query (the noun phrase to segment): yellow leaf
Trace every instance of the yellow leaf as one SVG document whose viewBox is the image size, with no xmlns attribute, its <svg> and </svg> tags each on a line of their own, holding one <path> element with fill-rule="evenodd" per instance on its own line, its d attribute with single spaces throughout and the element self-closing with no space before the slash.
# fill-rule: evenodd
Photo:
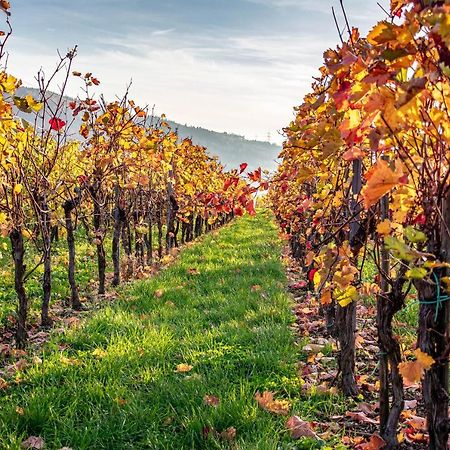
<svg viewBox="0 0 450 450">
<path fill-rule="evenodd" d="M 3 78 L 0 83 L 0 86 L 1 90 L 8 92 L 6 93 L 12 94 L 15 90 L 17 85 L 20 84 L 17 79 L 10 75 L 5 76 L 5 74 L 4 73 L 2 78 Z"/>
<path fill-rule="evenodd" d="M 410 269 L 405 273 L 406 278 L 419 280 L 425 278 L 426 274 L 428 273 L 426 269 L 417 267 L 414 267 Z"/>
<path fill-rule="evenodd" d="M 25 98 L 27 102 L 29 107 L 34 111 L 36 112 L 40 111 L 43 105 L 42 103 L 36 102 L 36 101 L 31 95 L 27 95 Z"/>
<path fill-rule="evenodd" d="M 394 31 L 394 25 L 384 21 L 379 23 L 368 33 L 367 38 L 368 42 L 374 45 L 381 44 L 395 39 L 396 35 Z"/>
<path fill-rule="evenodd" d="M 321 280 L 321 276 L 319 271 L 316 271 L 314 274 L 313 280 L 314 286 L 318 287 L 320 284 Z"/>
<path fill-rule="evenodd" d="M 16 184 L 14 187 L 14 194 L 18 195 L 19 194 L 21 193 L 22 189 L 22 185 L 20 184 Z"/>
<path fill-rule="evenodd" d="M 350 303 L 358 298 L 358 292 L 355 286 L 350 286 L 344 290 L 336 289 L 334 292 L 335 297 L 336 301 L 340 304 L 340 306 L 344 307 L 350 304 Z"/>
<path fill-rule="evenodd" d="M 377 232 L 382 235 L 386 235 L 390 234 L 391 230 L 391 222 L 388 220 L 384 220 L 384 221 L 379 223 L 377 226 Z"/>
<path fill-rule="evenodd" d="M 25 238 L 30 239 L 32 237 L 32 233 L 31 231 L 27 229 L 23 229 L 22 232 L 22 234 Z"/>
<path fill-rule="evenodd" d="M 96 349 L 92 351 L 92 355 L 95 357 L 99 358 L 103 358 L 103 357 L 107 356 L 107 352 L 104 350 L 100 348 L 96 348 Z"/>
</svg>

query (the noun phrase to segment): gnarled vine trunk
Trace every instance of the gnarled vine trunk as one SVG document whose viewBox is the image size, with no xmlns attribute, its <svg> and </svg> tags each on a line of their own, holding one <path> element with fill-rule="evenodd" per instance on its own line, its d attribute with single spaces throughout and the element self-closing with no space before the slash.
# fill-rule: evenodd
<svg viewBox="0 0 450 450">
<path fill-rule="evenodd" d="M 65 217 L 65 221 L 67 236 L 67 241 L 69 257 L 68 270 L 68 278 L 71 291 L 71 304 L 73 309 L 80 310 L 82 306 L 79 296 L 79 293 L 75 277 L 76 253 L 75 245 L 74 228 L 72 217 L 72 213 L 82 199 L 80 194 L 77 199 L 69 199 L 64 202 L 63 206 Z"/>
<path fill-rule="evenodd" d="M 25 289 L 24 280 L 26 267 L 24 263 L 24 242 L 21 227 L 13 228 L 9 235 L 12 248 L 12 255 L 14 263 L 14 280 L 15 290 L 18 297 L 17 323 L 16 336 L 16 348 L 23 349 L 26 345 L 28 335 L 26 327 L 28 308 L 28 300 Z"/>
</svg>

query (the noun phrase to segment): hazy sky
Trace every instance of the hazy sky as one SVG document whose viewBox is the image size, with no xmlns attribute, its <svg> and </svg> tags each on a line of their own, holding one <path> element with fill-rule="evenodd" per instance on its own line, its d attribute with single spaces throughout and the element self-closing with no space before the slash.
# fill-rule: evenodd
<svg viewBox="0 0 450 450">
<path fill-rule="evenodd" d="M 256 137 L 265 140 L 270 132 L 273 141 L 281 141 L 277 132 L 291 120 L 293 106 L 300 103 L 321 63 L 323 51 L 337 45 L 338 37 L 331 13 L 332 4 L 338 9 L 338 0 L 116 0 L 13 0 L 11 9 L 14 33 L 9 44 L 9 71 L 23 80 L 25 85 L 35 85 L 34 77 L 40 66 L 49 74 L 57 61 L 56 49 L 63 52 L 77 44 L 78 52 L 74 68 L 82 72 L 91 71 L 102 81 L 98 90 L 110 99 L 123 93 L 128 82 L 132 79 L 132 97 L 142 106 L 155 104 L 157 113 L 166 113 L 172 120 L 221 131 L 235 132 L 252 139 Z M 365 31 L 385 15 L 375 0 L 346 0 L 345 4 L 351 24 Z M 68 91 L 73 96 L 79 92 L 79 80 L 72 78 Z M 387 9 L 388 0 L 381 2 Z"/>
</svg>

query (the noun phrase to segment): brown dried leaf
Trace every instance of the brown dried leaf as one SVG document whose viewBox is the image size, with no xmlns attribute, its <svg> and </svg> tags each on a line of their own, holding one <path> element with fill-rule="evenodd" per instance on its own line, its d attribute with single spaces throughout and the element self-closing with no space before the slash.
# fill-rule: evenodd
<svg viewBox="0 0 450 450">
<path fill-rule="evenodd" d="M 21 448 L 25 449 L 29 449 L 40 450 L 44 448 L 45 444 L 44 440 L 41 437 L 31 436 L 30 437 L 21 443 Z"/>
<path fill-rule="evenodd" d="M 220 437 L 225 440 L 228 441 L 233 441 L 236 437 L 236 428 L 234 427 L 230 427 L 220 433 Z"/>
<path fill-rule="evenodd" d="M 203 400 L 204 400 L 205 405 L 217 407 L 219 405 L 220 401 L 218 397 L 209 395 L 205 395 Z"/>
<path fill-rule="evenodd" d="M 299 439 L 302 437 L 307 437 L 315 439 L 319 439 L 317 435 L 313 430 L 309 422 L 304 421 L 297 416 L 293 416 L 286 421 L 286 426 L 290 431 L 292 439 Z"/>
<path fill-rule="evenodd" d="M 21 371 L 25 369 L 25 368 L 29 366 L 29 365 L 28 361 L 24 359 L 21 359 L 15 363 L 14 366 L 17 371 Z"/>
<path fill-rule="evenodd" d="M 346 412 L 346 417 L 348 417 L 355 421 L 363 423 L 378 424 L 378 422 L 374 419 L 368 417 L 365 413 L 361 412 Z"/>
</svg>

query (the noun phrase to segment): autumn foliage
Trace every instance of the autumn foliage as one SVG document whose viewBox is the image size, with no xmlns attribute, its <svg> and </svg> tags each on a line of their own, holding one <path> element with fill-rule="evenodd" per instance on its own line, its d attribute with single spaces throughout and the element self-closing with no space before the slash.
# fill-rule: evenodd
<svg viewBox="0 0 450 450">
<path fill-rule="evenodd" d="M 174 248 L 245 213 L 254 214 L 254 195 L 260 187 L 252 183 L 261 181 L 261 170 L 246 174 L 247 164 L 243 163 L 239 169 L 228 170 L 203 147 L 179 136 L 167 123 L 164 115 L 157 119 L 147 107 L 141 107 L 129 98 L 128 90 L 118 101 L 108 102 L 93 92 L 101 83 L 92 73 L 83 74 L 73 69 L 76 47 L 60 58 L 55 72 L 47 79 L 42 71 L 38 73 L 39 93 L 36 99 L 31 95 L 19 96 L 16 92 L 22 81 L 6 72 L 6 66 L 0 67 L 0 108 L 2 119 L 0 123 L 0 233 L 10 241 L 18 305 L 16 322 L 16 343 L 19 348 L 26 346 L 29 312 L 27 288 L 27 280 L 36 267 L 26 267 L 27 252 L 33 247 L 37 266 L 43 265 L 41 323 L 44 327 L 53 325 L 49 307 L 52 300 L 52 249 L 56 238 L 65 235 L 68 249 L 68 275 L 71 291 L 71 304 L 74 309 L 82 309 L 76 278 L 76 240 L 82 234 L 76 230 L 83 227 L 85 236 L 96 249 L 98 266 L 98 294 L 106 294 L 108 281 L 106 271 L 109 254 L 113 264 L 114 272 L 111 284 L 115 287 L 124 279 L 151 272 L 150 267 L 170 257 Z M 68 82 L 81 82 L 83 95 L 70 102 L 63 97 Z M 4 55 L 3 48 L 11 32 L 8 1 L 0 5 L 7 14 L 7 30 L 1 34 L 0 55 Z M 62 80 L 58 94 L 50 92 L 54 79 Z M 77 130 L 73 125 L 75 118 L 81 118 L 81 126 Z M 19 112 L 26 114 L 27 120 L 22 119 Z"/>
<path fill-rule="evenodd" d="M 354 368 L 355 304 L 368 296 L 377 297 L 380 356 L 381 433 L 389 449 L 397 446 L 397 424 L 403 405 L 403 379 L 413 383 L 423 380 L 424 399 L 428 412 L 429 444 L 432 449 L 446 449 L 448 432 L 448 328 L 450 189 L 450 120 L 448 100 L 450 96 L 450 7 L 447 2 L 435 1 L 399 0 L 391 2 L 391 16 L 375 25 L 366 37 L 360 36 L 358 29 L 347 27 L 348 37 L 338 48 L 326 50 L 320 73 L 302 104 L 295 109 L 295 118 L 285 130 L 286 140 L 281 154 L 282 162 L 273 180 L 270 191 L 271 204 L 282 229 L 289 238 L 294 256 L 300 260 L 322 305 L 331 332 L 337 336 L 341 346 L 340 365 L 342 372 L 341 386 L 345 394 L 354 395 L 357 391 Z M 416 361 L 402 361 L 399 341 L 392 331 L 392 319 L 405 305 L 406 293 L 415 286 L 420 307 Z M 376 266 L 378 274 L 373 281 L 363 277 L 364 267 L 368 262 Z"/>
</svg>

